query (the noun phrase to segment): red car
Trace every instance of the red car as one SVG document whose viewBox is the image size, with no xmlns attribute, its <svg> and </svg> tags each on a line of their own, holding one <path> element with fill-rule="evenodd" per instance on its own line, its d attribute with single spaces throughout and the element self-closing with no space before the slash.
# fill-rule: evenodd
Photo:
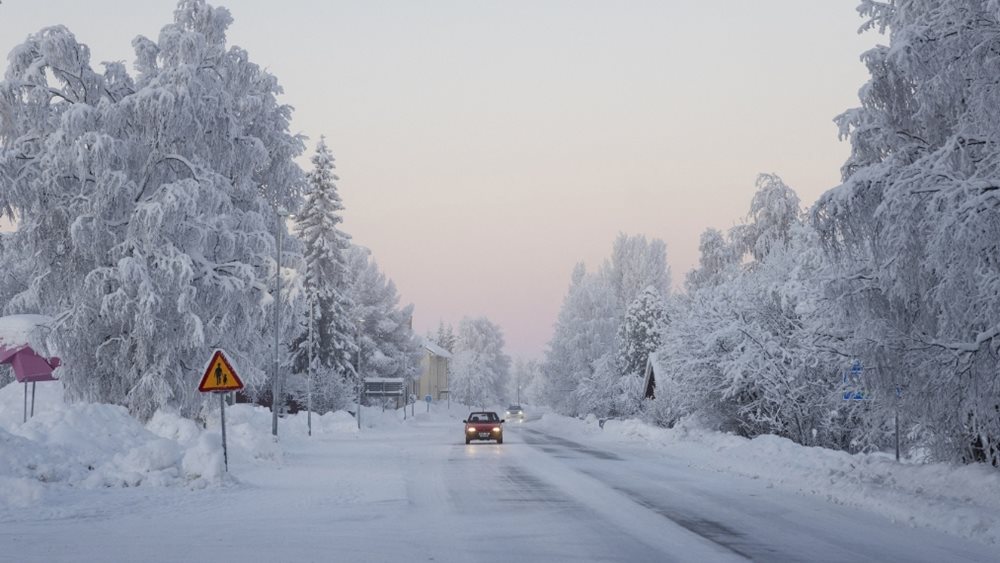
<svg viewBox="0 0 1000 563">
<path fill-rule="evenodd" d="M 467 445 L 473 440 L 495 440 L 497 444 L 503 444 L 503 426 L 504 420 L 500 419 L 496 413 L 484 411 L 485 412 L 472 412 L 464 422 L 465 424 L 465 441 Z"/>
</svg>

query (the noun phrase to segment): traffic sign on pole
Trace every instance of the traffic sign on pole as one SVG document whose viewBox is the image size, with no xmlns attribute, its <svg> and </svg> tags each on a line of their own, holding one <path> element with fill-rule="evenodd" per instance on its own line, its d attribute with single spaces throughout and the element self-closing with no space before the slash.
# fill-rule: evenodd
<svg viewBox="0 0 1000 563">
<path fill-rule="evenodd" d="M 243 389 L 243 383 L 221 349 L 216 349 L 209 362 L 199 385 L 199 391 L 217 393 L 220 400 L 221 426 L 225 468 L 228 473 L 228 456 L 226 440 L 225 415 L 225 408 L 224 393 Z"/>
<path fill-rule="evenodd" d="M 199 385 L 199 391 L 204 392 L 224 392 L 240 390 L 244 387 L 243 383 L 226 357 L 222 350 L 216 350 L 210 360 Z"/>
</svg>

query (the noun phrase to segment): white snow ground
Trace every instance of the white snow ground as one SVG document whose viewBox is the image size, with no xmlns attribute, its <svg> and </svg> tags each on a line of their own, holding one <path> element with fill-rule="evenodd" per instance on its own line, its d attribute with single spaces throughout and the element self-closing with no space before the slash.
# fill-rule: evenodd
<svg viewBox="0 0 1000 563">
<path fill-rule="evenodd" d="M 226 409 L 231 473 L 224 477 L 216 418 L 206 430 L 174 415 L 160 413 L 144 427 L 119 408 L 105 405 L 63 405 L 57 383 L 39 384 L 35 419 L 21 424 L 23 388 L 16 384 L 0 389 L 0 561 L 424 561 L 451 562 L 502 561 L 997 561 L 1000 513 L 998 472 L 987 468 L 942 465 L 899 465 L 883 456 L 856 456 L 799 446 L 774 438 L 747 440 L 695 429 L 662 430 L 631 421 L 598 424 L 551 415 L 507 427 L 505 444 L 463 444 L 460 407 L 417 405 L 416 416 L 403 421 L 401 413 L 366 409 L 361 433 L 346 412 L 314 417 L 314 437 L 306 437 L 304 415 L 281 419 L 278 442 L 271 441 L 269 412 L 244 405 Z"/>
</svg>

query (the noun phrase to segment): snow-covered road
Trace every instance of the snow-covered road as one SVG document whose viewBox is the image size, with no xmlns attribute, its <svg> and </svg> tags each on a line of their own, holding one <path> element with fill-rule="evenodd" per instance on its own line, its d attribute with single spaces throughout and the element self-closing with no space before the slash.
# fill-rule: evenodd
<svg viewBox="0 0 1000 563">
<path fill-rule="evenodd" d="M 4 514 L 0 526 L 0 561 L 434 561 L 439 562 L 586 561 L 997 561 L 995 548 L 923 529 L 909 528 L 868 513 L 781 490 L 759 480 L 693 469 L 685 459 L 626 444 L 596 443 L 585 436 L 561 435 L 550 425 L 508 424 L 504 445 L 463 442 L 460 411 L 419 414 L 405 424 L 366 429 L 360 433 L 283 439 L 285 451 L 282 462 L 236 461 L 232 468 L 237 483 L 199 490 L 148 487 L 69 491 L 56 507 L 36 507 Z"/>
</svg>

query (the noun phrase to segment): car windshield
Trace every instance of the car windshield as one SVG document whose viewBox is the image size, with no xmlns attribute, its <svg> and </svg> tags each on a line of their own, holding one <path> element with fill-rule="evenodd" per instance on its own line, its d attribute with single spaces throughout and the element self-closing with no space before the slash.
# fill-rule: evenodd
<svg viewBox="0 0 1000 563">
<path fill-rule="evenodd" d="M 481 413 L 473 413 L 468 417 L 469 422 L 495 422 L 499 420 L 498 416 L 494 413 L 490 412 L 488 413 L 485 412 Z"/>
<path fill-rule="evenodd" d="M 520 406 L 516 405 L 510 405 L 507 410 L 513 412 L 522 410 Z"/>
</svg>

